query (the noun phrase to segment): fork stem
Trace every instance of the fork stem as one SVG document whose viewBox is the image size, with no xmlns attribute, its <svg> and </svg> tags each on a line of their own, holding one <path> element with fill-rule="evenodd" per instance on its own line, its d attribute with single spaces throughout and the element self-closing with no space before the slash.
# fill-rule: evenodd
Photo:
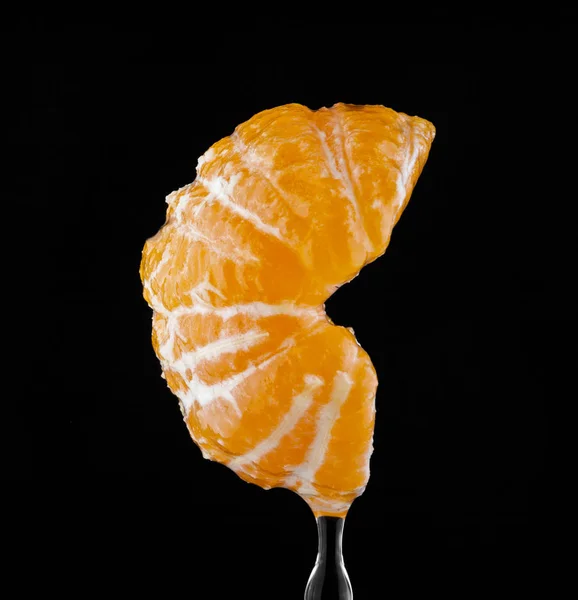
<svg viewBox="0 0 578 600">
<path fill-rule="evenodd" d="M 318 534 L 318 552 L 316 561 L 305 590 L 304 600 L 353 600 L 353 595 L 351 584 L 344 564 L 342 552 L 342 539 L 345 519 L 339 517 L 321 516 L 316 518 Z"/>
</svg>

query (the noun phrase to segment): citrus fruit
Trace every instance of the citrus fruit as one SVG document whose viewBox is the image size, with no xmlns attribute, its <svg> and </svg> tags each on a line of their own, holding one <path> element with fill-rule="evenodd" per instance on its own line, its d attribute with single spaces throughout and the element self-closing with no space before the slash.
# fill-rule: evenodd
<svg viewBox="0 0 578 600">
<path fill-rule="evenodd" d="M 263 111 L 237 127 L 233 134 L 215 143 L 198 161 L 196 180 L 169 195 L 166 223 L 144 246 L 140 272 L 146 300 L 153 310 L 153 346 L 170 389 L 178 398 L 188 430 L 206 458 L 225 464 L 242 478 L 265 488 L 286 487 L 302 495 L 316 515 L 342 516 L 368 483 L 375 417 L 376 373 L 368 356 L 357 342 L 352 330 L 333 324 L 324 311 L 325 300 L 386 250 L 394 226 L 405 207 L 428 156 L 436 130 L 430 122 L 380 106 L 339 105 L 314 111 L 295 103 Z"/>
</svg>

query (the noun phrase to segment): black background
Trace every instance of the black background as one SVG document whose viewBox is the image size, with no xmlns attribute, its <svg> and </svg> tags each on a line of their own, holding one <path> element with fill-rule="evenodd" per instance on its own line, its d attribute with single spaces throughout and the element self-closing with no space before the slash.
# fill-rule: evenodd
<svg viewBox="0 0 578 600">
<path fill-rule="evenodd" d="M 25 46 L 18 32 L 7 38 L 12 51 L 7 61 L 17 105 L 9 117 L 8 153 L 20 165 L 10 198 L 21 218 L 34 217 L 26 237 L 36 243 L 32 285 L 43 306 L 27 314 L 38 366 L 26 375 L 22 403 L 27 419 L 23 432 L 8 438 L 7 480 L 15 502 L 6 524 L 14 534 L 13 556 L 24 571 L 34 555 L 50 566 L 41 578 L 22 576 L 20 583 L 57 591 L 99 589 L 136 595 L 148 591 L 160 597 L 205 597 L 300 598 L 317 552 L 315 522 L 304 502 L 287 490 L 264 491 L 244 483 L 222 466 L 205 461 L 188 436 L 176 402 L 163 381 L 150 342 L 151 312 L 142 298 L 138 271 L 142 245 L 164 223 L 166 194 L 194 179 L 196 160 L 210 145 L 260 110 L 296 101 L 315 109 L 338 102 L 384 105 L 432 120 L 438 131 L 428 162 L 385 255 L 327 301 L 327 312 L 337 324 L 351 326 L 372 358 L 380 380 L 372 474 L 366 493 L 354 503 L 346 521 L 344 552 L 356 598 L 409 598 L 426 592 L 459 597 L 540 590 L 551 593 L 565 571 L 554 428 L 565 417 L 557 402 L 569 397 L 561 378 L 576 367 L 572 353 L 576 298 L 572 291 L 572 225 L 562 214 L 575 195 L 564 187 L 570 175 L 566 134 L 574 107 L 568 92 L 573 25 L 560 19 L 546 23 L 480 21 L 383 24 L 266 24 L 213 34 L 206 26 L 174 24 L 163 36 L 103 25 L 50 30 L 36 22 Z M 47 406 L 54 423 L 38 416 Z"/>
</svg>

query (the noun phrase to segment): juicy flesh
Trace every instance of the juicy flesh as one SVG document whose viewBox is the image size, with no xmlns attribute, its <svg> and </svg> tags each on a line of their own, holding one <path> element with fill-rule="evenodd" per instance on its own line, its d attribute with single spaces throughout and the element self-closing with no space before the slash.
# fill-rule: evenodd
<svg viewBox="0 0 578 600">
<path fill-rule="evenodd" d="M 425 163 L 435 132 L 430 122 L 379 106 L 338 105 L 315 112 L 295 103 L 260 113 L 212 146 L 199 161 L 195 182 L 169 195 L 166 225 L 145 244 L 141 269 L 145 298 L 153 309 L 153 345 L 170 388 L 179 399 L 189 431 L 205 457 L 226 464 L 242 478 L 266 488 L 280 486 L 295 490 L 309 503 L 316 515 L 343 515 L 368 482 L 374 423 L 377 380 L 371 361 L 349 330 L 335 325 L 325 316 L 323 302 L 341 285 L 353 278 L 365 264 L 382 255 Z"/>
</svg>

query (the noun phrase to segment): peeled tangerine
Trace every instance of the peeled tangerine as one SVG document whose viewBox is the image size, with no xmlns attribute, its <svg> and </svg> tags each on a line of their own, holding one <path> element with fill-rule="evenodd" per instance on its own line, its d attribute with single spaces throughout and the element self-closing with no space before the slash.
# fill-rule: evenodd
<svg viewBox="0 0 578 600">
<path fill-rule="evenodd" d="M 393 227 L 405 207 L 428 156 L 436 130 L 430 122 L 379 106 L 338 105 L 314 111 L 295 103 L 260 112 L 236 128 L 233 134 L 215 143 L 198 161 L 196 181 L 168 195 L 167 223 L 145 244 L 140 272 L 146 300 L 153 309 L 153 344 L 169 387 L 179 399 L 186 425 L 204 457 L 227 465 L 243 479 L 265 488 L 286 487 L 302 495 L 317 516 L 344 516 L 354 499 L 362 493 L 368 481 L 375 415 L 376 372 L 351 330 L 333 324 L 324 312 L 324 302 L 340 286 L 355 277 L 363 266 L 385 252 Z"/>
</svg>

